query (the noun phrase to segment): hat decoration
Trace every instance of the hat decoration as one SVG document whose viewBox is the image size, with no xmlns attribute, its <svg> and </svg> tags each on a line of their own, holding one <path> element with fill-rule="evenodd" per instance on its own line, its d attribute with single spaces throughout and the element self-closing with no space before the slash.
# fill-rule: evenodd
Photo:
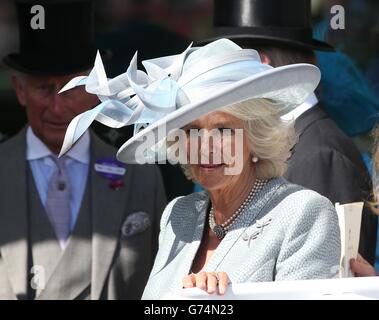
<svg viewBox="0 0 379 320">
<path fill-rule="evenodd" d="M 173 129 L 178 129 L 201 116 L 223 107 L 253 98 L 264 98 L 276 101 L 281 113 L 286 113 L 305 100 L 316 87 L 320 79 L 320 72 L 316 66 L 303 64 L 274 68 L 261 62 L 258 53 L 251 49 L 242 49 L 229 39 L 220 39 L 202 47 L 189 47 L 181 54 L 142 61 L 146 72 L 137 69 L 137 52 L 133 57 L 126 72 L 108 80 L 100 55 L 96 56 L 94 68 L 87 77 L 82 76 L 72 79 L 60 92 L 69 90 L 77 86 L 84 85 L 87 92 L 98 96 L 101 102 L 98 106 L 75 117 L 68 127 L 60 155 L 68 151 L 95 120 L 109 127 L 118 128 L 131 124 L 135 125 L 134 136 L 121 147 L 117 156 L 120 161 L 135 163 L 134 152 L 139 140 L 150 131 L 156 132 L 159 127 L 166 126 L 167 132 Z"/>
</svg>

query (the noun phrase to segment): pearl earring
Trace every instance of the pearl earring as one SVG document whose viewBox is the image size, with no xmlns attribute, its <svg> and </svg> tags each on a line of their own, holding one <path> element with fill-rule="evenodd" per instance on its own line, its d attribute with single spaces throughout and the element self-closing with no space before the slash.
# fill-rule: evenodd
<svg viewBox="0 0 379 320">
<path fill-rule="evenodd" d="M 254 156 L 253 158 L 252 156 L 252 161 L 253 163 L 257 163 L 259 161 L 258 157 Z"/>
</svg>

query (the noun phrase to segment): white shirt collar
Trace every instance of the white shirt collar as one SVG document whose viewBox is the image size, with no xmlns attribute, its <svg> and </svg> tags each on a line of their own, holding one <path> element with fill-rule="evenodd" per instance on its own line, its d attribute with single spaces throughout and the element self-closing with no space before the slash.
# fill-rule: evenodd
<svg viewBox="0 0 379 320">
<path fill-rule="evenodd" d="M 44 158 L 49 156 L 53 154 L 50 150 L 34 133 L 30 126 L 29 126 L 27 130 L 27 134 L 26 138 L 27 148 L 26 156 L 27 160 L 34 160 Z M 90 136 L 87 130 L 80 139 L 76 143 L 66 154 L 70 158 L 82 163 L 86 164 L 90 164 Z"/>
<path fill-rule="evenodd" d="M 315 94 L 313 93 L 308 96 L 308 97 L 305 102 L 290 112 L 282 116 L 281 115 L 281 119 L 286 121 L 295 120 L 308 110 L 318 104 L 318 100 Z"/>
</svg>

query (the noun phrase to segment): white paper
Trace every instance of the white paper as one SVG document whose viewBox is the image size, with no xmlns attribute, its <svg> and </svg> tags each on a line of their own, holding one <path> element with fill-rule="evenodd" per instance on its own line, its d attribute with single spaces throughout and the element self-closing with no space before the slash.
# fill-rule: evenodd
<svg viewBox="0 0 379 320">
<path fill-rule="evenodd" d="M 341 234 L 341 251 L 340 270 L 339 274 L 340 278 L 350 277 L 354 276 L 350 268 L 350 260 L 353 258 L 357 258 L 359 243 L 363 202 L 358 202 L 341 205 L 336 202 L 336 209 L 339 221 L 340 230 Z"/>
</svg>

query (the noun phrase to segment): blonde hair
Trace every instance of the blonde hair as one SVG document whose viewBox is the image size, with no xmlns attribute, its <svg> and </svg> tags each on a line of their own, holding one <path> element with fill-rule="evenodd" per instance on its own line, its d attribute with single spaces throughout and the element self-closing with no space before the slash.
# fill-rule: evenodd
<svg viewBox="0 0 379 320">
<path fill-rule="evenodd" d="M 282 176 L 287 168 L 287 161 L 291 154 L 291 150 L 297 141 L 293 121 L 289 122 L 281 119 L 280 116 L 281 105 L 266 99 L 252 99 L 223 108 L 220 110 L 233 116 L 243 121 L 245 133 L 248 138 L 252 154 L 260 159 L 255 165 L 257 177 L 261 179 L 269 179 Z M 185 175 L 190 179 L 192 179 L 188 165 L 182 165 Z"/>
<path fill-rule="evenodd" d="M 250 143 L 252 153 L 260 160 L 255 164 L 257 177 L 261 179 L 269 179 L 282 176 L 287 168 L 287 160 L 291 155 L 291 151 L 297 140 L 293 122 L 286 122 L 280 118 L 281 105 L 266 99 L 251 99 L 225 108 L 221 111 L 228 113 L 244 122 L 244 128 Z"/>
</svg>

